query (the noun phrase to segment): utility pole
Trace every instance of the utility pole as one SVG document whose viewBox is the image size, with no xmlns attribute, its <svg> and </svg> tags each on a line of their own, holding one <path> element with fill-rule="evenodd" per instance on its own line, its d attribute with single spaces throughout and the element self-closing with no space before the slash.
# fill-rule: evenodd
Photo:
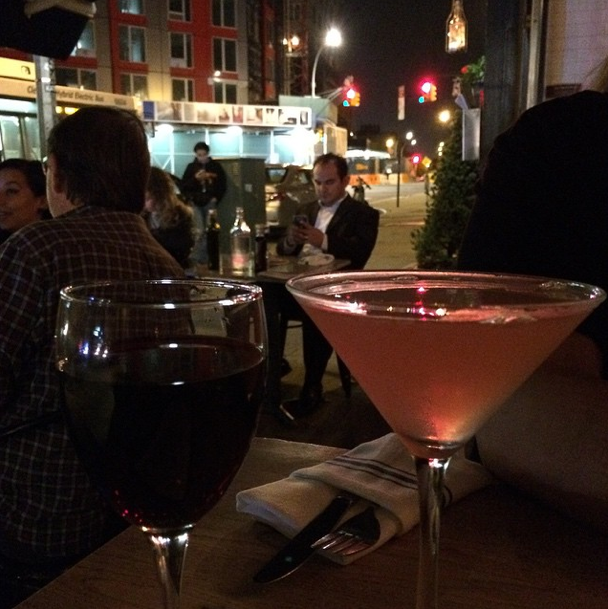
<svg viewBox="0 0 608 609">
<path fill-rule="evenodd" d="M 40 141 L 40 158 L 47 156 L 47 139 L 52 127 L 57 123 L 56 106 L 55 81 L 55 75 L 54 60 L 50 58 L 34 55 L 35 70 L 36 76 L 36 92 Z"/>
</svg>

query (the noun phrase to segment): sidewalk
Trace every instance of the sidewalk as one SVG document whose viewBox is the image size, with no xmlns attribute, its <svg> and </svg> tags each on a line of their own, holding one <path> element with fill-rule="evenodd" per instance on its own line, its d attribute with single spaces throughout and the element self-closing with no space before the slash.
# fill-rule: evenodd
<svg viewBox="0 0 608 609">
<path fill-rule="evenodd" d="M 324 379 L 325 403 L 311 415 L 298 421 L 295 427 L 287 428 L 270 414 L 263 412 L 256 435 L 348 448 L 383 435 L 390 430 L 359 386 L 354 382 L 351 398 L 347 398 L 341 387 L 335 354 L 331 357 Z M 387 195 L 371 205 L 386 211 L 381 215 L 378 241 L 366 269 L 405 268 L 415 263 L 415 256 L 411 246 L 411 232 L 421 224 L 424 214 L 426 195 L 419 193 L 407 195 L 401 192 L 399 208 L 396 204 L 396 197 L 387 190 Z M 282 379 L 283 400 L 297 397 L 304 378 L 301 348 L 301 332 L 300 327 L 288 330 L 285 354 L 293 370 Z"/>
</svg>

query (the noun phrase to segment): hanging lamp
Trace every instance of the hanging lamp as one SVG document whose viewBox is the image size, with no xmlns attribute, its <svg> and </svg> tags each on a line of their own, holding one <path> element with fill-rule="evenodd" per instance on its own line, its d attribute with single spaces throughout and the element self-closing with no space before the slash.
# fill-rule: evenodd
<svg viewBox="0 0 608 609">
<path fill-rule="evenodd" d="M 446 53 L 453 53 L 467 50 L 467 20 L 464 11 L 462 0 L 453 0 L 451 12 L 446 22 Z"/>
</svg>

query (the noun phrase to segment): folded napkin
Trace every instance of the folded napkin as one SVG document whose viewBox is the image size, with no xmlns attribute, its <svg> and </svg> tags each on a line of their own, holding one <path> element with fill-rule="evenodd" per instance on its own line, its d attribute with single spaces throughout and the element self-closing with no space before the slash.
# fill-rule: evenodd
<svg viewBox="0 0 608 609">
<path fill-rule="evenodd" d="M 294 471 L 288 478 L 238 493 L 236 500 L 237 511 L 248 514 L 260 521 L 273 527 L 290 539 L 327 506 L 340 490 L 346 490 L 377 506 L 376 513 L 381 526 L 381 537 L 375 545 L 359 553 L 346 557 L 341 557 L 329 552 L 323 554 L 340 564 L 347 564 L 376 549 L 394 536 L 403 534 L 419 522 L 419 508 L 415 468 L 412 458 L 395 433 L 390 433 L 380 438 L 363 444 L 322 464 Z M 453 457 L 446 473 L 445 496 L 445 506 L 492 482 L 492 475 L 480 464 L 467 460 L 459 454 Z M 346 519 L 366 508 L 361 502 L 356 502 L 342 519 Z"/>
</svg>

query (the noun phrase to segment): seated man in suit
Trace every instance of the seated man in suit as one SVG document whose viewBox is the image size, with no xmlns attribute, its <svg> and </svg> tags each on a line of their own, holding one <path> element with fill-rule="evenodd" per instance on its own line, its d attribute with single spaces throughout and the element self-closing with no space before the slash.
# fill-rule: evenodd
<svg viewBox="0 0 608 609">
<path fill-rule="evenodd" d="M 362 269 L 370 257 L 377 239 L 379 220 L 379 212 L 364 203 L 356 201 L 347 193 L 346 188 L 349 184 L 348 167 L 345 158 L 329 152 L 317 158 L 313 166 L 313 175 L 318 201 L 304 205 L 297 211 L 302 218 L 277 245 L 277 252 L 282 255 L 304 255 L 327 252 L 337 258 L 351 260 L 350 269 Z M 333 349 L 320 331 L 289 294 L 285 291 L 284 311 L 287 316 L 302 319 L 303 353 L 305 368 L 305 381 L 298 399 L 285 402 L 279 407 L 283 416 L 292 420 L 312 412 L 322 401 L 322 378 Z"/>
</svg>

